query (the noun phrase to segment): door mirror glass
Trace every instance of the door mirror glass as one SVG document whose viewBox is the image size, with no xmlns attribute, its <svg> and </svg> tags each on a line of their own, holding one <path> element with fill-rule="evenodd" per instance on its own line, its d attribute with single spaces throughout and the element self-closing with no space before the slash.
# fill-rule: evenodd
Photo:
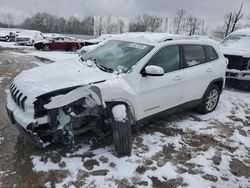
<svg viewBox="0 0 250 188">
<path fill-rule="evenodd" d="M 153 65 L 148 65 L 150 66 L 145 67 L 144 71 L 142 73 L 143 76 L 163 76 L 164 74 L 164 69 L 161 67 Z"/>
</svg>

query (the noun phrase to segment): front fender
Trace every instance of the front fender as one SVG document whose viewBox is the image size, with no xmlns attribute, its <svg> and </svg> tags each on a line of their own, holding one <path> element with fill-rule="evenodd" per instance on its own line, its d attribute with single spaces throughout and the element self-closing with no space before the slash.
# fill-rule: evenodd
<svg viewBox="0 0 250 188">
<path fill-rule="evenodd" d="M 93 99 L 94 103 L 93 102 L 88 104 L 90 106 L 88 107 L 99 106 L 103 106 L 104 104 L 103 100 L 102 99 L 101 93 L 99 88 L 95 86 L 81 86 L 83 87 L 79 87 L 63 95 L 59 95 L 51 98 L 50 102 L 44 106 L 45 109 L 50 110 L 60 108 L 64 106 L 66 106 L 74 102 L 86 97 L 89 97 Z"/>
</svg>

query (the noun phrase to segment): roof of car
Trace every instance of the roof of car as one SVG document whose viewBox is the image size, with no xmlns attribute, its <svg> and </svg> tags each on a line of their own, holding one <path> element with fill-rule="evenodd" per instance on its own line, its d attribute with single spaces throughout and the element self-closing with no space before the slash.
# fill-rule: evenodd
<svg viewBox="0 0 250 188">
<path fill-rule="evenodd" d="M 113 37 L 110 39 L 108 40 L 123 40 L 133 42 L 141 43 L 154 46 L 163 45 L 164 45 L 167 43 L 176 43 L 177 39 L 178 41 L 178 43 L 182 43 L 189 44 L 187 43 L 194 44 L 204 44 L 214 46 L 218 46 L 217 42 L 214 42 L 216 41 L 203 37 L 205 38 L 200 38 L 189 36 L 182 35 L 178 35 L 166 33 L 151 33 L 145 32 L 147 33 L 142 32 L 139 32 L 135 33 L 125 33 L 115 37 Z"/>
<path fill-rule="evenodd" d="M 178 39 L 182 39 L 187 38 L 187 36 L 170 34 L 168 33 L 160 33 L 142 32 L 128 32 L 130 33 L 125 33 L 114 36 L 108 39 L 111 40 L 123 40 L 130 41 L 147 44 L 150 45 L 154 45 L 154 46 L 162 42 L 167 41 Z"/>
</svg>

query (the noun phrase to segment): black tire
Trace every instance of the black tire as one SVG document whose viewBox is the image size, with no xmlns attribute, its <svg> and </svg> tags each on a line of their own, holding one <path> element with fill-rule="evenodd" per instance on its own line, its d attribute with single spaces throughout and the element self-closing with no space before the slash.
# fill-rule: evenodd
<svg viewBox="0 0 250 188">
<path fill-rule="evenodd" d="M 220 88 L 216 85 L 211 85 L 207 90 L 204 95 L 202 99 L 202 101 L 199 106 L 198 105 L 197 111 L 202 114 L 206 114 L 211 112 L 214 111 L 217 106 L 218 103 L 220 98 L 220 92 L 221 94 Z M 212 97 L 214 93 L 215 96 L 212 101 L 211 99 L 211 95 Z M 209 104 L 209 103 L 211 103 L 210 107 Z"/>
<path fill-rule="evenodd" d="M 77 47 L 76 46 L 72 46 L 71 50 L 72 52 L 76 52 L 77 51 Z"/>
<path fill-rule="evenodd" d="M 132 116 L 129 109 L 126 105 L 124 105 L 126 108 L 126 120 L 122 122 L 120 121 L 115 120 L 115 119 L 112 112 L 113 126 L 113 140 L 115 147 L 116 152 L 119 157 L 120 157 L 131 154 L 132 146 L 132 137 L 131 124 L 131 120 Z M 114 105 L 113 109 L 115 107 Z"/>
<path fill-rule="evenodd" d="M 50 51 L 50 46 L 48 45 L 44 45 L 43 48 L 44 51 Z"/>
</svg>

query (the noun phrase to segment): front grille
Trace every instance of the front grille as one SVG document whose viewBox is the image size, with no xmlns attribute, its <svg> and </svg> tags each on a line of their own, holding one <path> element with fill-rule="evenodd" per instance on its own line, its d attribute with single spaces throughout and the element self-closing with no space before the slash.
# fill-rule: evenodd
<svg viewBox="0 0 250 188">
<path fill-rule="evenodd" d="M 21 38 L 16 38 L 16 42 L 29 41 L 31 39 L 27 38 L 23 38 L 19 37 Z"/>
<path fill-rule="evenodd" d="M 13 100 L 17 105 L 18 106 L 22 109 L 25 110 L 25 101 L 27 100 L 27 96 L 26 96 L 18 89 L 14 83 L 12 83 L 10 87 L 10 90 L 11 96 Z"/>
<path fill-rule="evenodd" d="M 249 58 L 245 58 L 241 56 L 235 56 L 229 55 L 225 55 L 226 59 L 227 57 L 229 61 L 228 63 L 228 67 L 226 68 L 231 69 L 244 70 L 248 70 L 249 68 Z"/>
</svg>

